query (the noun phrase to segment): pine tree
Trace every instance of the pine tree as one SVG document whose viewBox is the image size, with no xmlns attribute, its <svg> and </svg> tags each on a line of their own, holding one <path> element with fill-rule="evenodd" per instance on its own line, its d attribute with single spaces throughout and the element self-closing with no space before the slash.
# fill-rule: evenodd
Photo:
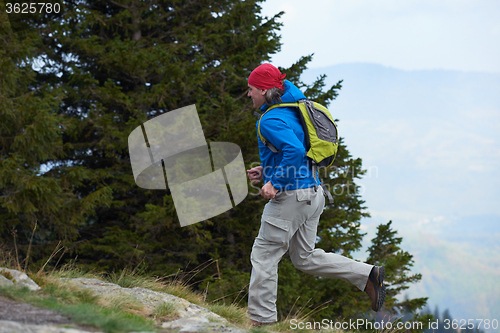
<svg viewBox="0 0 500 333">
<path fill-rule="evenodd" d="M 34 245 L 33 258 L 47 257 L 53 251 L 57 240 L 72 241 L 78 237 L 77 228 L 82 225 L 86 216 L 94 215 L 94 203 L 105 204 L 106 192 L 95 192 L 90 196 L 80 199 L 71 189 L 89 175 L 85 171 L 76 169 L 69 171 L 63 168 L 57 173 L 45 173 L 47 167 L 58 162 L 65 157 L 61 129 L 66 123 L 57 113 L 61 101 L 64 97 L 64 92 L 60 87 L 45 83 L 39 83 L 36 78 L 37 73 L 33 68 L 37 65 L 36 59 L 43 55 L 40 51 L 42 39 L 36 30 L 27 24 L 20 14 L 7 15 L 5 5 L 0 2 L 0 38 L 1 42 L 0 55 L 0 130 L 1 153 L 0 162 L 0 242 L 14 249 L 13 243 L 17 240 L 21 258 L 26 255 L 30 239 Z"/>
<path fill-rule="evenodd" d="M 250 71 L 279 49 L 276 18 L 264 19 L 258 15 L 260 8 L 254 1 L 200 1 L 146 2 L 68 1 L 63 3 L 61 13 L 47 13 L 41 16 L 19 17 L 19 22 L 40 34 L 43 42 L 36 51 L 45 56 L 35 79 L 41 85 L 56 86 L 65 93 L 58 110 L 60 150 L 58 162 L 46 164 L 51 168 L 43 175 L 49 178 L 73 173 L 81 176 L 71 182 L 72 195 L 82 200 L 94 197 L 94 201 L 86 204 L 89 209 L 98 206 L 96 213 L 89 217 L 81 213 L 84 224 L 72 225 L 72 233 L 79 236 L 78 241 L 65 243 L 71 250 L 69 256 L 78 255 L 81 263 L 98 269 L 113 270 L 144 262 L 155 272 L 165 274 L 173 273 L 190 263 L 194 265 L 219 258 L 221 252 L 229 263 L 241 260 L 235 240 L 241 229 L 236 217 L 248 218 L 254 210 L 251 203 L 239 212 L 230 212 L 210 221 L 180 229 L 169 192 L 142 190 L 136 186 L 132 177 L 127 144 L 128 134 L 143 122 L 160 114 L 191 104 L 196 103 L 207 141 L 230 141 L 239 144 L 247 161 L 255 160 L 256 153 L 248 151 L 253 145 L 248 139 L 254 127 L 246 95 L 246 79 Z M 245 240 L 254 231 L 251 224 L 246 223 Z M 51 233 L 49 226 L 43 226 L 43 232 Z"/>
<path fill-rule="evenodd" d="M 405 290 L 409 288 L 409 284 L 417 282 L 422 278 L 421 274 L 411 274 L 411 268 L 413 265 L 413 256 L 407 252 L 402 250 L 400 246 L 402 239 L 401 237 L 396 237 L 397 232 L 391 228 L 392 220 L 386 224 L 382 224 L 377 227 L 377 232 L 376 237 L 372 239 L 372 245 L 368 248 L 369 256 L 367 260 L 368 263 L 385 267 L 386 273 L 387 294 L 384 307 L 388 309 L 397 308 L 400 312 L 413 313 L 425 306 L 427 298 L 408 299 L 401 302 L 397 301 L 396 296 L 401 294 Z"/>
<path fill-rule="evenodd" d="M 449 309 L 445 309 L 443 313 L 442 319 L 443 323 L 443 332 L 448 333 L 454 333 L 457 332 L 453 329 L 452 324 L 453 319 L 450 314 Z"/>
<path fill-rule="evenodd" d="M 438 330 L 440 330 L 442 326 L 441 323 L 442 325 L 442 318 L 440 316 L 439 309 L 437 305 L 436 305 L 433 317 L 434 317 L 434 320 L 437 320 L 438 324 Z"/>
</svg>

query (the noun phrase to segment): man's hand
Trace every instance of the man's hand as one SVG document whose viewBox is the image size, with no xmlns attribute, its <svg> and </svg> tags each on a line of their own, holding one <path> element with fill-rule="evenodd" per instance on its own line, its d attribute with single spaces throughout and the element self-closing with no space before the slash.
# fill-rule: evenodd
<svg viewBox="0 0 500 333">
<path fill-rule="evenodd" d="M 254 184 L 256 184 L 263 180 L 263 174 L 262 172 L 263 168 L 262 166 L 258 166 L 246 171 L 250 181 Z"/>
<path fill-rule="evenodd" d="M 269 180 L 261 189 L 261 195 L 265 198 L 270 199 L 274 198 L 276 194 L 278 191 L 278 189 L 275 189 L 271 182 Z"/>
</svg>

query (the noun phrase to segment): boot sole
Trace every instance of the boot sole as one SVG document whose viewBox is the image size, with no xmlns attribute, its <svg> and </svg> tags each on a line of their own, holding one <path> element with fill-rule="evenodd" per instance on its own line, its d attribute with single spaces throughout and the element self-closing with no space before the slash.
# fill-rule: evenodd
<svg viewBox="0 0 500 333">
<path fill-rule="evenodd" d="M 386 289 L 384 285 L 383 286 L 383 282 L 385 278 L 385 268 L 383 267 L 378 267 L 377 272 L 376 283 L 376 291 L 377 297 L 376 308 L 371 310 L 373 310 L 377 312 L 381 309 L 383 304 L 385 300 L 386 293 Z"/>
</svg>

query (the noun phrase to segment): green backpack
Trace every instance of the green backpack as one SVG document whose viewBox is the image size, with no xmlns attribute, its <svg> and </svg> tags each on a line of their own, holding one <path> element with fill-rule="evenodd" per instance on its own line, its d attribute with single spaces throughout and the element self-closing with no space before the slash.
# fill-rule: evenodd
<svg viewBox="0 0 500 333">
<path fill-rule="evenodd" d="M 286 103 L 276 104 L 269 107 L 264 114 L 275 108 L 284 107 L 295 107 L 299 109 L 299 116 L 305 134 L 306 154 L 312 162 L 314 176 L 316 175 L 315 168 L 326 168 L 332 165 L 338 150 L 338 131 L 335 123 L 328 109 L 316 102 L 305 100 L 300 100 L 295 103 Z M 261 118 L 259 118 L 258 127 L 258 134 L 264 145 L 274 152 L 280 152 L 277 148 L 265 139 L 261 133 L 260 128 L 260 122 Z M 322 182 L 322 186 L 331 203 L 333 202 L 332 196 Z"/>
</svg>

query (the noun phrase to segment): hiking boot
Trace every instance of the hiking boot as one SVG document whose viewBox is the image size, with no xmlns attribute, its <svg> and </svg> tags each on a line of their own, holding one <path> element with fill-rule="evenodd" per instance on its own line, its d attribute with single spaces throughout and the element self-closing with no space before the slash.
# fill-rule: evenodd
<svg viewBox="0 0 500 333">
<path fill-rule="evenodd" d="M 367 283 L 365 289 L 365 291 L 368 295 L 371 301 L 371 309 L 376 312 L 380 310 L 384 302 L 386 294 L 386 289 L 384 285 L 383 286 L 383 281 L 385 277 L 385 268 L 378 266 L 374 266 L 371 271 L 369 275 Z"/>
<path fill-rule="evenodd" d="M 252 328 L 253 327 L 259 327 L 261 326 L 274 324 L 274 322 L 259 322 L 254 320 L 250 320 Z"/>
</svg>

